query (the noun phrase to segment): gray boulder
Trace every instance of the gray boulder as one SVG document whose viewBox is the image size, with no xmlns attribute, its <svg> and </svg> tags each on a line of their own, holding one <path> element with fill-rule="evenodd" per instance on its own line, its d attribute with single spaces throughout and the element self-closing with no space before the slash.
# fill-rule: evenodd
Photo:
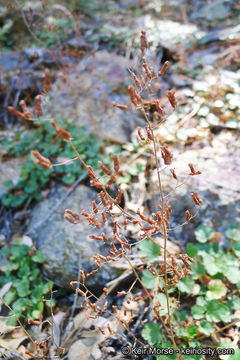
<svg viewBox="0 0 240 360">
<path fill-rule="evenodd" d="M 82 216 L 79 224 L 75 225 L 70 223 L 64 219 L 64 209 L 70 209 L 79 214 L 84 210 L 91 213 L 91 201 L 97 198 L 97 193 L 93 190 L 84 185 L 80 185 L 66 198 L 49 219 L 47 215 L 50 211 L 64 194 L 63 189 L 54 190 L 54 192 L 49 198 L 45 199 L 34 208 L 28 234 L 31 234 L 37 244 L 37 248 L 41 250 L 46 258 L 46 263 L 44 266 L 44 272 L 45 276 L 59 286 L 69 287 L 70 281 L 77 280 L 79 269 L 83 269 L 87 273 L 96 268 L 92 254 L 101 253 L 107 255 L 104 250 L 102 242 L 88 238 L 90 234 L 100 235 L 102 231 L 109 235 L 109 229 L 105 228 L 98 230 L 94 227 L 90 227 L 84 217 Z M 95 275 L 88 278 L 88 285 L 97 288 L 105 285 L 106 283 L 114 278 L 114 274 L 111 268 L 106 266 L 98 271 Z M 40 221 L 47 216 L 47 220 L 39 226 Z"/>
</svg>

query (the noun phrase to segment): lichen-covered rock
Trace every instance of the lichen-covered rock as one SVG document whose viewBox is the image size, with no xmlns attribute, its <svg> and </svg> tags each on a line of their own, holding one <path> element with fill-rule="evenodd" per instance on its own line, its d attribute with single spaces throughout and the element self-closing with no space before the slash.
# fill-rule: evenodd
<svg viewBox="0 0 240 360">
<path fill-rule="evenodd" d="M 55 190 L 51 196 L 40 203 L 34 208 L 28 234 L 29 232 L 37 243 L 37 247 L 44 253 L 47 262 L 44 266 L 44 274 L 56 284 L 65 287 L 69 287 L 70 281 L 77 280 L 79 269 L 83 269 L 86 273 L 91 271 L 96 268 L 92 254 L 99 253 L 106 255 L 103 249 L 102 242 L 88 238 L 90 234 L 98 235 L 103 231 L 109 235 L 109 229 L 98 230 L 89 226 L 83 215 L 79 224 L 75 225 L 70 223 L 64 219 L 64 209 L 70 209 L 78 214 L 83 210 L 91 213 L 91 201 L 97 198 L 97 193 L 90 188 L 84 185 L 80 185 L 71 193 L 44 224 L 37 226 L 41 220 L 45 218 L 46 216 L 64 194 L 62 188 Z M 93 276 L 88 278 L 88 285 L 93 286 L 97 288 L 106 284 L 106 282 L 114 278 L 114 274 L 112 268 L 105 266 Z"/>
</svg>

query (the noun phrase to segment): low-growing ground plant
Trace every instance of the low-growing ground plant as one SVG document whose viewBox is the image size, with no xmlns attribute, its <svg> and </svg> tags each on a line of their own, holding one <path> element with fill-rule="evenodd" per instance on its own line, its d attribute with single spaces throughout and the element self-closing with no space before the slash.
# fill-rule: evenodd
<svg viewBox="0 0 240 360">
<path fill-rule="evenodd" d="M 15 208 L 24 204 L 29 197 L 40 202 L 42 198 L 41 191 L 47 188 L 51 180 L 60 181 L 67 185 L 71 185 L 81 176 L 85 173 L 87 178 L 87 172 L 82 166 L 76 167 L 73 162 L 68 162 L 68 166 L 58 166 L 45 169 L 31 160 L 33 156 L 29 155 L 27 161 L 21 166 L 20 175 L 20 180 L 15 184 L 10 180 L 3 183 L 8 190 L 8 194 L 4 195 L 1 200 L 3 205 Z M 47 122 L 39 123 L 39 128 L 30 133 L 15 133 L 14 138 L 10 140 L 6 138 L 2 145 L 8 150 L 8 155 L 16 157 L 28 154 L 33 150 L 41 152 L 42 155 L 54 161 L 56 159 L 66 159 L 73 158 L 74 154 L 71 146 L 63 140 L 59 140 L 53 127 Z M 86 162 L 96 168 L 98 160 L 103 160 L 104 156 L 101 143 L 93 134 L 86 134 L 84 127 L 77 127 L 72 123 L 69 124 L 65 121 L 59 123 L 73 133 L 73 143 L 79 153 Z"/>
<path fill-rule="evenodd" d="M 11 307 L 15 314 L 14 317 L 11 311 L 7 314 L 11 317 L 7 320 L 7 324 L 11 325 L 16 323 L 16 316 L 20 319 L 42 319 L 45 305 L 49 305 L 48 301 L 43 302 L 43 297 L 48 297 L 54 283 L 44 281 L 41 276 L 39 266 L 45 261 L 45 257 L 41 251 L 27 245 L 21 243 L 21 239 L 16 239 L 10 247 L 5 246 L 1 248 L 0 252 L 1 266 L 0 270 L 1 274 L 0 279 L 0 285 L 4 290 L 4 287 L 9 289 L 3 297 L 3 300 Z M 50 303 L 53 307 L 53 302 Z"/>
</svg>

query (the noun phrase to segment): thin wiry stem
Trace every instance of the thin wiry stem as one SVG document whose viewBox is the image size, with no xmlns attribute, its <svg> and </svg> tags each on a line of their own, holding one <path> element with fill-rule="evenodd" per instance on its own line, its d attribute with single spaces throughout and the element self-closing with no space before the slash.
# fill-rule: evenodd
<svg viewBox="0 0 240 360">
<path fill-rule="evenodd" d="M 168 292 L 168 288 L 167 265 L 167 246 L 168 234 L 167 227 L 163 219 L 162 225 L 163 229 L 164 243 L 164 273 L 165 285 L 164 287 L 167 303 L 168 319 L 171 336 L 171 339 L 175 350 L 179 351 L 179 349 L 175 341 L 175 340 L 172 328 L 172 322 L 170 308 L 170 304 Z M 158 184 L 160 193 L 161 201 L 161 206 L 162 218 L 164 218 L 164 212 L 165 204 L 162 186 L 160 174 L 159 160 L 158 162 L 156 143 L 154 132 L 153 132 L 149 118 L 146 113 L 145 109 L 142 106 L 141 110 L 149 126 L 151 133 L 152 137 L 155 162 L 157 170 L 158 180 Z M 178 355 L 176 352 L 177 359 L 179 359 Z"/>
</svg>

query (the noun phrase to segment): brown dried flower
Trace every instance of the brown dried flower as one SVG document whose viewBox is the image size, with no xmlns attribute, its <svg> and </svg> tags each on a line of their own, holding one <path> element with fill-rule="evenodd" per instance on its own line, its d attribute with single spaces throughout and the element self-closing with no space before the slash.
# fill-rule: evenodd
<svg viewBox="0 0 240 360">
<path fill-rule="evenodd" d="M 46 169 L 48 169 L 52 167 L 52 165 L 50 161 L 50 160 L 43 156 L 38 152 L 37 151 L 33 151 L 31 152 L 34 158 L 34 162 L 39 165 Z"/>
<path fill-rule="evenodd" d="M 164 162 L 165 165 L 170 165 L 172 161 L 173 156 L 169 150 L 165 147 L 161 147 L 161 152 Z"/>
</svg>

